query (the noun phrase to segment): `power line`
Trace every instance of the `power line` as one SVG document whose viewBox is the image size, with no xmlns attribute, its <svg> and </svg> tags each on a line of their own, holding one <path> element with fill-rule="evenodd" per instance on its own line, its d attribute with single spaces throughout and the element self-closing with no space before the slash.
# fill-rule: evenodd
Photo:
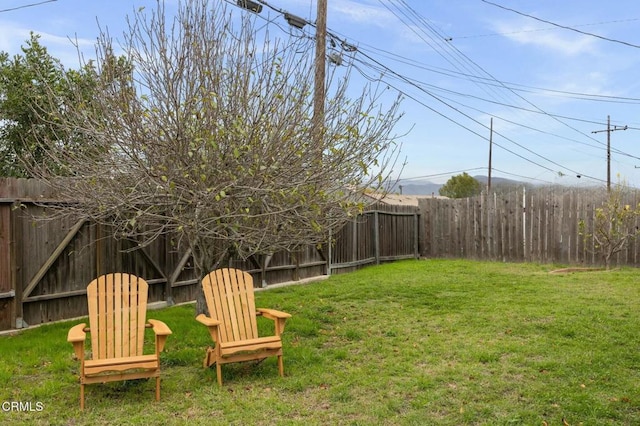
<svg viewBox="0 0 640 426">
<path fill-rule="evenodd" d="M 462 55 L 457 51 L 453 51 L 449 45 L 445 44 L 444 48 L 440 48 L 444 39 L 425 19 L 402 1 L 397 3 L 390 1 L 378 0 L 379 3 L 388 10 L 413 33 L 432 49 L 435 52 L 456 69 L 462 73 L 473 73 L 473 67 L 468 64 L 478 67 L 475 63 Z M 479 84 L 475 79 L 469 80 L 490 96 L 501 97 L 502 93 L 498 92 L 492 87 Z M 407 23 L 405 19 L 411 21 L 414 25 Z"/>
<path fill-rule="evenodd" d="M 495 84 L 495 79 L 462 72 L 455 70 L 440 67 L 430 66 L 424 63 L 408 57 L 378 47 L 361 41 L 357 41 L 358 50 L 368 50 L 405 65 L 438 74 L 470 81 L 476 80 L 485 84 L 502 88 L 507 87 L 515 91 L 520 91 L 530 93 L 537 93 L 537 91 L 554 93 L 561 95 L 570 95 L 566 98 L 590 101 L 598 101 L 625 104 L 640 104 L 640 98 L 598 94 L 554 89 L 503 81 L 501 85 Z M 340 36 L 344 38 L 352 38 L 340 32 L 334 31 L 334 35 Z"/>
<path fill-rule="evenodd" d="M 549 184 L 553 184 L 553 182 L 548 181 L 526 176 L 508 172 L 493 168 L 493 170 L 504 174 L 520 178 L 542 182 Z"/>
<path fill-rule="evenodd" d="M 429 36 L 433 41 L 438 40 L 445 40 L 446 38 L 435 30 L 429 23 L 407 4 L 404 0 L 400 0 L 404 7 L 412 13 L 424 25 L 433 33 L 437 35 L 437 40 Z M 498 83 L 502 85 L 503 84 L 483 68 L 465 55 L 456 48 L 452 47 L 455 54 L 461 57 L 467 62 L 471 64 Z M 550 159 L 541 155 L 503 135 L 500 136 L 524 150 L 534 155 L 562 168 L 569 169 Z M 429 92 L 425 91 L 426 93 L 475 122 L 486 128 L 486 126 L 461 111 Z M 515 94 L 521 99 L 531 105 L 545 115 L 550 116 L 550 115 L 520 95 Z M 495 145 L 501 148 L 505 149 L 509 152 L 537 165 L 541 166 L 540 164 L 514 153 L 514 152 L 498 144 Z M 382 0 L 378 1 L 400 19 L 403 24 L 408 25 L 403 19 L 386 5 Z M 579 131 L 556 118 L 552 117 L 557 121 L 574 130 Z M 415 29 L 410 27 L 411 30 L 416 33 Z M 444 57 L 441 52 L 438 51 L 439 55 Z M 451 49 L 450 44 L 444 45 L 447 46 Z M 430 46 L 433 47 L 429 42 L 426 43 Z M 570 170 L 573 173 L 580 173 Z M 456 59 L 459 64 L 461 62 Z M 420 38 L 424 40 L 421 36 Z"/>
<path fill-rule="evenodd" d="M 640 45 L 633 44 L 628 42 L 609 38 L 600 35 L 587 32 L 579 30 L 575 28 L 559 24 L 518 11 L 517 10 L 500 5 L 487 0 L 481 0 L 483 2 L 502 9 L 542 22 L 564 29 L 576 32 L 585 35 L 601 39 L 607 41 L 624 45 L 636 48 L 640 48 Z"/>
<path fill-rule="evenodd" d="M 18 10 L 22 9 L 36 6 L 57 1 L 58 0 L 45 0 L 40 2 L 29 4 L 23 5 L 11 8 L 5 9 L 0 10 L 0 13 Z"/>
<path fill-rule="evenodd" d="M 514 31 L 495 33 L 479 34 L 475 35 L 459 36 L 452 37 L 452 39 L 465 39 L 509 35 L 537 32 L 554 30 L 558 29 L 555 27 L 549 27 L 545 28 L 541 28 L 526 30 Z M 640 18 L 631 18 L 629 19 L 624 19 L 609 21 L 604 21 L 593 23 L 583 24 L 579 24 L 571 25 L 572 28 L 581 27 L 594 26 L 610 24 L 622 23 L 639 21 Z"/>
<path fill-rule="evenodd" d="M 468 172 L 473 171 L 481 170 L 485 170 L 487 167 L 476 167 L 474 168 L 464 169 L 433 174 L 427 175 L 418 176 L 414 176 L 406 178 L 400 178 L 396 180 L 399 182 L 403 182 L 424 179 L 435 178 L 445 176 L 450 176 Z M 536 178 L 513 173 L 493 168 L 493 170 L 503 174 L 516 177 L 533 181 L 543 182 L 544 183 L 551 184 L 555 183 L 549 181 Z"/>
<path fill-rule="evenodd" d="M 485 99 L 474 95 L 466 94 L 432 85 L 412 78 L 405 77 L 417 84 L 432 88 L 433 90 L 445 92 L 464 97 L 473 98 L 486 102 L 508 107 L 514 109 L 536 114 L 540 114 L 561 119 L 569 120 L 598 125 L 603 125 L 601 121 L 589 120 L 550 113 L 542 111 L 525 108 L 497 101 Z M 507 119 L 498 115 L 486 112 L 446 97 L 442 95 L 442 98 L 467 108 L 484 114 L 493 116 L 508 123 L 544 134 L 568 141 L 584 145 L 590 147 L 604 150 L 606 149 L 603 143 L 594 139 L 595 142 L 603 146 L 595 146 L 581 141 L 556 134 Z M 640 159 L 640 157 L 635 156 L 616 149 L 613 151 L 621 155 L 636 159 Z M 376 80 L 366 75 L 362 70 L 359 70 L 364 77 L 371 81 Z M 365 64 L 372 68 L 376 68 L 369 64 Z M 378 69 L 378 72 L 383 73 L 383 70 Z M 363 49 L 358 49 L 362 52 Z"/>
<path fill-rule="evenodd" d="M 444 68 L 429 66 L 425 64 L 389 51 L 358 42 L 359 50 L 368 50 L 378 52 L 382 52 L 384 56 L 397 62 L 434 73 L 451 77 L 470 81 L 476 80 L 484 84 L 502 88 L 507 87 L 511 90 L 537 94 L 540 92 L 547 92 L 560 95 L 569 95 L 559 97 L 589 101 L 606 102 L 624 104 L 640 104 L 640 98 L 626 97 L 578 92 L 567 91 L 526 85 L 518 83 L 508 82 L 502 82 L 503 85 L 496 84 L 494 79 L 481 76 L 464 73 L 457 71 Z"/>
<path fill-rule="evenodd" d="M 487 168 L 485 167 L 474 167 L 476 168 L 465 169 L 453 171 L 445 172 L 434 174 L 420 176 L 416 176 L 407 178 L 399 178 L 398 181 L 404 181 L 421 179 L 437 177 L 452 175 L 461 173 L 466 172 L 478 170 L 483 170 Z"/>
<path fill-rule="evenodd" d="M 510 138 L 498 132 L 493 132 L 497 135 L 526 151 L 544 160 L 576 175 L 580 175 L 587 178 L 603 182 L 603 180 L 580 172 L 575 171 L 535 152 Z M 488 127 L 474 118 L 451 105 L 432 93 L 416 85 L 405 77 L 397 73 L 393 70 L 386 68 L 388 72 L 392 73 L 401 79 L 417 88 L 421 91 L 462 115 L 468 119 L 488 130 Z M 385 82 L 396 90 L 444 118 L 472 133 L 487 141 L 487 137 L 479 133 L 460 123 L 431 107 L 385 80 L 380 80 Z M 558 173 L 558 171 L 545 166 L 499 144 L 494 141 L 494 145 L 524 160 L 541 168 L 554 173 Z M 383 67 L 386 67 L 382 64 L 378 63 L 375 59 L 368 57 L 371 60 L 377 63 Z M 365 53 L 360 52 L 362 55 L 367 56 Z"/>
</svg>

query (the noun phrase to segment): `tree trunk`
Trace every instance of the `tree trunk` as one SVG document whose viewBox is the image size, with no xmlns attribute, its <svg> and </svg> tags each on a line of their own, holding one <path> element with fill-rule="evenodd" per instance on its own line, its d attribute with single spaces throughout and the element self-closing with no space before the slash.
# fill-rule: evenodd
<svg viewBox="0 0 640 426">
<path fill-rule="evenodd" d="M 199 240 L 193 244 L 192 249 L 196 273 L 199 278 L 196 297 L 196 315 L 203 313 L 209 315 L 201 283 L 203 278 L 212 271 L 218 268 L 228 257 L 229 249 L 218 247 L 214 244 L 208 244 Z"/>
</svg>

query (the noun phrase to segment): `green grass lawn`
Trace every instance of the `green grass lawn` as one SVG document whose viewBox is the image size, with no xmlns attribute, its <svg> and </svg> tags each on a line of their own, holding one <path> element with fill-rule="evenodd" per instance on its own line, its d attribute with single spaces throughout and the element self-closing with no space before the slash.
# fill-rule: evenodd
<svg viewBox="0 0 640 426">
<path fill-rule="evenodd" d="M 292 314 L 284 334 L 285 378 L 278 377 L 275 358 L 257 365 L 253 362 L 223 365 L 224 387 L 216 384 L 215 368 L 206 371 L 201 364 L 210 339 L 206 328 L 195 321 L 193 304 L 149 312 L 148 317 L 164 320 L 173 330 L 163 354 L 162 393 L 160 402 L 154 402 L 154 380 L 87 386 L 85 412 L 79 412 L 78 364 L 65 337 L 71 322 L 42 326 L 17 335 L 0 337 L 0 402 L 14 401 L 31 402 L 35 412 L 0 411 L 0 424 L 132 424 L 255 425 L 288 424 L 323 425 L 342 424 L 365 425 L 543 425 L 562 425 L 563 418 L 571 425 L 640 425 L 640 281 L 637 269 L 559 274 L 550 274 L 554 265 L 493 263 L 451 260 L 421 260 L 387 264 L 309 284 L 257 292 L 257 306 L 279 309 Z M 269 323 L 260 323 L 266 333 Z"/>
</svg>

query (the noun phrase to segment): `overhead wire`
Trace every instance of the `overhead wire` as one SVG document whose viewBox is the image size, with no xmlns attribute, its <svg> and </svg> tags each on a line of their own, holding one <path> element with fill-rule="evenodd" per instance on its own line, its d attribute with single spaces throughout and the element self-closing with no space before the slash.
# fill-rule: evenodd
<svg viewBox="0 0 640 426">
<path fill-rule="evenodd" d="M 563 119 L 598 125 L 607 125 L 601 121 L 589 120 L 550 113 L 544 113 L 537 110 L 530 109 L 497 101 L 486 99 L 466 93 L 462 93 L 449 89 L 443 88 L 420 81 L 416 79 L 407 77 L 415 83 L 432 88 L 433 90 L 440 91 L 464 97 L 473 98 L 486 102 L 508 107 L 530 113 L 547 115 Z M 508 123 L 514 125 L 543 134 L 583 145 L 592 148 L 603 150 L 608 149 L 603 145 L 594 145 L 561 135 L 556 134 L 514 121 L 497 114 L 491 114 L 463 103 L 444 96 L 442 96 L 444 99 L 483 114 L 492 116 Z M 612 152 L 631 158 L 640 160 L 640 157 L 635 156 L 615 148 L 611 148 Z"/>
<path fill-rule="evenodd" d="M 561 95 L 566 94 L 569 99 L 582 99 L 588 101 L 608 100 L 612 102 L 623 103 L 640 104 L 640 98 L 589 93 L 569 91 L 526 85 L 520 83 L 506 82 L 502 81 L 500 85 L 497 85 L 494 78 L 485 77 L 474 74 L 465 73 L 450 69 L 428 65 L 415 59 L 403 56 L 396 52 L 392 52 L 359 40 L 358 39 L 357 44 L 359 50 L 368 50 L 388 59 L 423 70 L 438 74 L 460 79 L 471 80 L 476 80 L 480 82 L 502 88 L 506 86 L 514 90 L 527 91 L 519 88 L 529 89 L 535 93 L 535 91 L 555 93 Z M 345 39 L 351 37 L 339 32 L 333 31 L 337 38 L 339 36 Z"/>
<path fill-rule="evenodd" d="M 448 176 L 465 172 L 480 170 L 486 169 L 486 167 L 477 167 L 473 168 L 463 169 L 451 171 L 419 176 L 415 176 L 406 178 L 399 178 L 398 181 L 406 181 L 422 179 L 438 177 L 444 176 Z"/>
<path fill-rule="evenodd" d="M 365 46 L 372 50 L 384 53 L 397 58 L 399 62 L 422 69 L 456 78 L 465 78 L 502 88 L 508 87 L 511 90 L 518 91 L 528 91 L 512 86 L 517 86 L 529 89 L 541 91 L 575 96 L 575 99 L 609 101 L 619 103 L 640 103 L 640 98 L 622 97 L 617 96 L 566 91 L 530 86 L 514 83 L 500 82 L 496 84 L 497 80 L 494 78 L 489 78 L 473 74 L 465 73 L 436 67 L 432 67 L 409 58 L 404 57 L 396 53 L 387 51 L 365 43 L 357 42 L 359 50 L 363 50 L 362 46 Z M 275 7 L 264 0 L 257 0 L 262 4 L 282 15 L 288 13 L 286 10 Z M 549 114 L 563 118 L 576 121 L 590 122 L 601 125 L 605 123 L 601 121 L 591 121 L 573 117 L 563 116 L 555 114 Z M 268 20 L 260 15 L 258 16 L 276 25 L 285 32 L 288 32 L 274 20 Z M 225 0 L 227 3 L 232 4 L 231 0 Z M 313 35 L 307 34 L 307 37 L 313 38 Z M 308 24 L 314 25 L 313 22 L 307 21 Z M 517 108 L 517 106 L 511 106 Z"/>
<path fill-rule="evenodd" d="M 59 1 L 57 0 L 45 0 L 35 3 L 28 4 L 4 9 L 0 9 L 0 13 L 8 12 L 23 9 L 41 5 L 44 4 Z"/>
<path fill-rule="evenodd" d="M 434 67 L 389 51 L 372 46 L 365 43 L 358 43 L 359 50 L 366 50 L 374 52 L 378 52 L 379 55 L 395 61 L 415 68 L 450 77 L 466 80 L 473 80 L 496 87 L 502 88 L 505 86 L 496 84 L 494 79 L 481 76 L 464 73 L 457 71 L 438 67 Z M 503 82 L 504 85 L 515 91 L 538 94 L 546 92 L 565 96 L 558 96 L 562 98 L 576 99 L 588 101 L 617 103 L 624 104 L 640 104 L 640 98 L 626 97 L 578 92 L 566 91 L 554 89 L 531 86 L 510 82 Z"/>
<path fill-rule="evenodd" d="M 400 178 L 396 180 L 399 182 L 403 182 L 419 180 L 426 179 L 431 179 L 444 176 L 450 176 L 471 171 L 484 170 L 488 167 L 476 167 L 474 168 L 462 169 L 438 173 L 426 175 L 408 177 L 406 178 Z M 555 184 L 552 182 L 533 177 L 516 174 L 504 171 L 498 169 L 492 168 L 492 170 L 508 175 L 529 180 L 542 182 L 548 184 Z"/>
<path fill-rule="evenodd" d="M 488 141 L 487 137 L 470 128 L 428 105 L 410 94 L 407 91 L 400 88 L 381 77 L 377 80 L 382 81 L 404 95 L 451 122 L 485 140 Z M 390 73 L 419 89 L 421 91 L 459 113 L 488 130 L 487 126 L 465 113 L 446 102 L 441 98 L 425 90 L 419 86 L 414 84 L 409 80 L 390 69 L 385 69 Z M 495 142 L 494 145 L 528 162 L 552 172 L 556 173 L 556 171 L 521 155 Z M 536 153 L 498 132 L 494 133 L 537 156 L 552 163 L 553 161 Z M 363 76 L 373 82 L 373 78 L 364 74 L 360 68 L 354 66 Z M 564 167 L 557 163 L 554 163 L 563 169 Z M 376 61 L 372 58 L 368 58 L 371 60 Z"/>
<path fill-rule="evenodd" d="M 405 77 L 386 67 L 364 53 L 360 53 L 384 68 L 390 73 L 398 77 L 449 108 L 459 113 L 489 131 L 489 127 L 457 108 L 446 102 L 441 98 L 413 83 Z M 601 179 L 579 172 L 573 170 L 537 153 L 499 132 L 493 132 L 495 134 L 524 150 L 546 161 L 572 173 L 598 181 L 603 181 Z M 442 117 L 480 137 L 485 140 L 489 140 L 487 137 L 468 127 L 456 121 L 444 114 L 407 93 L 407 92 L 386 81 L 385 82 L 401 93 L 419 103 Z M 545 166 L 499 144 L 494 141 L 492 144 L 532 164 L 551 172 L 556 173 L 557 171 Z"/>
<path fill-rule="evenodd" d="M 455 103 L 461 106 L 486 115 L 491 115 L 496 118 L 513 125 L 537 132 L 543 134 L 590 147 L 602 150 L 607 148 L 603 146 L 595 146 L 579 140 L 556 134 L 521 123 L 511 120 L 497 114 L 490 114 L 487 112 L 455 100 L 445 96 L 440 96 L 450 102 Z M 484 99 L 476 96 L 462 93 L 455 91 L 434 86 L 409 77 L 405 77 L 417 85 L 430 87 L 437 91 L 441 91 L 464 97 L 468 97 L 477 99 L 491 103 L 536 114 L 541 114 L 539 111 L 502 103 L 501 102 Z M 573 120 L 596 125 L 606 125 L 602 123 L 594 121 L 548 113 L 547 115 L 569 120 Z M 611 147 L 611 151 L 628 157 L 640 160 L 640 157 L 635 156 Z M 373 79 L 366 76 L 370 81 Z"/>
<path fill-rule="evenodd" d="M 454 52 L 448 49 L 446 45 L 442 49 L 441 38 L 435 38 L 426 31 L 424 31 L 423 26 L 420 21 L 416 16 L 411 14 L 411 10 L 401 7 L 403 3 L 397 3 L 393 1 L 377 0 L 380 4 L 396 17 L 399 21 L 428 46 L 437 54 L 461 73 L 473 73 L 473 69 L 468 65 L 470 64 Z M 478 84 L 476 80 L 471 80 L 475 85 L 490 96 L 503 97 L 501 93 L 490 87 Z"/>
<path fill-rule="evenodd" d="M 562 115 L 542 112 L 521 107 L 490 100 L 467 94 L 463 94 L 458 92 L 432 85 L 413 79 L 415 83 L 427 85 L 431 87 L 435 90 L 439 90 L 467 97 L 474 97 L 480 100 L 487 102 L 501 105 L 531 113 L 542 114 L 559 118 L 602 126 L 607 124 L 601 121 L 590 120 Z M 567 141 L 574 142 L 592 148 L 603 150 L 608 149 L 601 143 L 594 145 L 575 139 L 553 133 L 507 119 L 497 114 L 492 114 L 451 99 L 452 98 L 442 97 L 445 99 L 486 115 L 491 115 L 510 124 L 514 125 Z M 358 50 L 382 51 L 384 53 L 388 53 L 392 56 L 401 56 L 391 52 L 376 48 L 365 43 L 358 42 Z M 612 147 L 610 152 L 635 159 L 640 159 L 636 156 Z M 603 95 L 591 95 L 606 98 L 613 98 L 633 100 L 638 98 L 626 98 Z M 490 80 L 484 77 L 466 74 L 467 76 L 481 79 Z M 416 61 L 406 58 L 410 64 L 414 62 L 420 65 L 424 65 Z M 587 152 L 580 151 L 582 154 L 589 155 Z M 369 49 L 361 47 L 362 45 L 370 47 Z M 563 92 L 567 93 L 579 94 L 576 92 Z M 548 90 L 553 91 L 553 89 L 539 89 L 542 90 Z M 585 96 L 591 96 L 588 94 L 581 94 Z M 609 102 L 615 102 L 613 99 Z"/>
<path fill-rule="evenodd" d="M 528 14 L 522 12 L 487 0 L 480 0 L 483 2 L 488 4 L 517 14 L 532 19 L 552 25 L 556 27 L 575 32 L 585 35 L 597 38 L 603 40 L 624 45 L 635 48 L 640 48 L 640 46 L 632 43 L 620 40 L 610 38 L 596 34 L 579 30 L 573 27 L 563 25 Z"/>
<path fill-rule="evenodd" d="M 548 27 L 544 28 L 540 28 L 525 30 L 502 32 L 489 33 L 485 34 L 481 34 L 462 36 L 456 36 L 451 38 L 460 39 L 466 39 L 498 36 L 519 34 L 546 31 L 555 30 L 559 29 L 556 27 Z M 622 23 L 639 21 L 640 18 L 630 18 L 628 19 L 623 19 L 608 21 L 604 21 L 593 23 L 583 24 L 579 24 L 569 25 L 573 28 L 582 27 L 603 25 L 617 23 Z"/>
<path fill-rule="evenodd" d="M 400 89 L 396 85 L 391 85 L 395 89 L 406 96 L 410 97 L 437 114 L 475 134 L 486 140 L 486 137 L 459 123 L 447 116 L 427 105 L 423 102 L 419 101 L 414 97 L 409 95 L 407 92 Z M 598 180 L 583 173 L 576 172 L 567 168 L 552 160 L 539 154 L 528 148 L 505 136 L 498 133 L 502 137 L 524 150 L 568 171 Z M 444 101 L 440 98 L 427 91 L 415 84 L 413 84 L 414 86 L 438 100 L 467 118 L 486 128 L 487 126 L 479 122 L 463 112 Z M 521 158 L 547 170 L 555 173 L 556 171 L 540 164 L 513 151 L 501 145 L 497 144 L 497 146 Z M 407 78 L 398 74 L 398 73 L 393 72 L 391 73 L 397 77 L 401 77 L 401 80 L 411 83 Z M 372 81 L 372 78 L 365 73 L 359 68 L 356 69 L 366 78 Z M 386 66 L 378 62 L 378 66 L 379 66 L 390 71 L 393 71 Z M 335 38 L 340 39 L 329 31 L 329 35 Z M 284 11 L 274 8 L 274 9 L 284 14 Z M 260 0 L 261 4 L 267 2 Z M 342 39 L 343 44 L 347 42 Z M 371 61 L 374 58 L 368 57 Z M 364 64 L 370 66 L 371 68 L 371 64 Z M 312 25 L 314 23 L 308 22 Z"/>
</svg>

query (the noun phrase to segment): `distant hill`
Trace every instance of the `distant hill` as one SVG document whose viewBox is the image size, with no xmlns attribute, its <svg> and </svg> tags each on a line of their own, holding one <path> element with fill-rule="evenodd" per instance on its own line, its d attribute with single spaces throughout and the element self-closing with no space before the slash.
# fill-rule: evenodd
<svg viewBox="0 0 640 426">
<path fill-rule="evenodd" d="M 510 179 L 497 177 L 492 177 L 492 186 L 511 187 L 520 187 L 524 186 L 531 187 L 536 186 L 532 184 Z M 474 178 L 484 185 L 487 185 L 488 181 L 488 176 L 476 175 Z"/>
<path fill-rule="evenodd" d="M 443 185 L 424 180 L 417 180 L 405 183 L 401 182 L 393 186 L 390 191 L 394 193 L 401 193 L 404 195 L 439 195 L 439 190 Z M 510 179 L 497 177 L 492 177 L 492 188 L 509 188 L 526 186 L 527 188 L 536 186 L 532 184 Z M 486 176 L 476 175 L 478 176 L 472 176 L 483 185 L 487 185 L 488 177 Z"/>
<path fill-rule="evenodd" d="M 396 184 L 392 189 L 391 187 L 391 192 L 397 193 L 401 193 L 404 195 L 439 195 L 439 190 L 442 185 L 428 181 L 412 181 L 409 183 L 404 183 Z"/>
</svg>

